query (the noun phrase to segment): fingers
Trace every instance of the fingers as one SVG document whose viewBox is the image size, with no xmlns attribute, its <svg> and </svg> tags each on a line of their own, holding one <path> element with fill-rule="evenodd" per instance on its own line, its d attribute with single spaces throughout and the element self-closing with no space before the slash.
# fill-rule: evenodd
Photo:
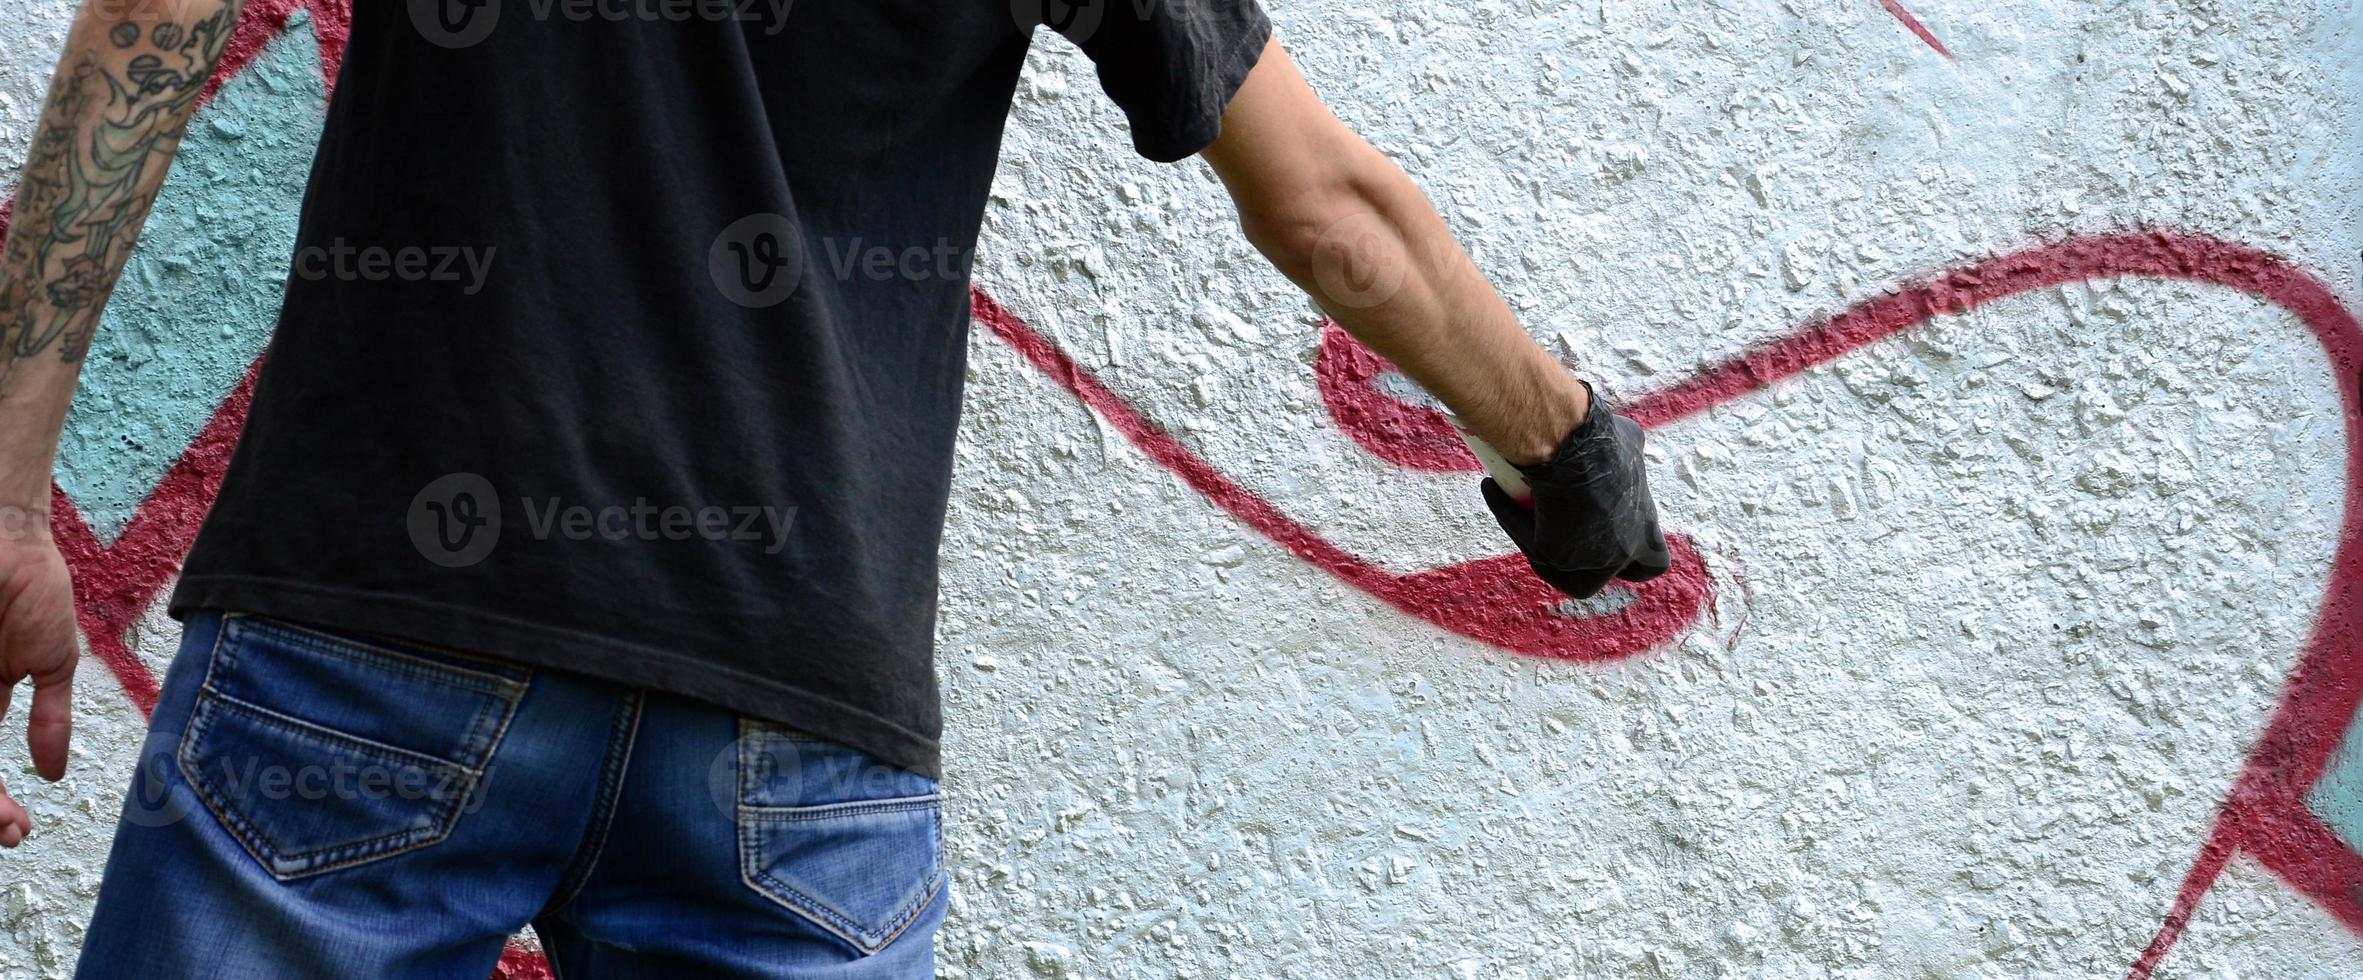
<svg viewBox="0 0 2363 980">
<path fill-rule="evenodd" d="M 1637 583 L 1649 581 L 1669 571 L 1671 566 L 1671 555 L 1659 524 L 1653 519 L 1649 525 L 1643 546 L 1645 550 L 1632 561 L 1619 575 L 1625 581 Z"/>
<path fill-rule="evenodd" d="M 1536 563 L 1530 557 L 1529 566 L 1542 581 L 1561 592 L 1575 599 L 1589 599 L 1603 591 L 1614 576 L 1608 570 L 1569 570 L 1549 568 Z"/>
<path fill-rule="evenodd" d="M 60 667 L 53 672 L 33 676 L 35 688 L 30 707 L 28 742 L 36 770 L 42 778 L 53 781 L 63 778 L 67 763 L 71 731 L 72 683 L 78 658 L 70 655 L 62 658 Z"/>
<path fill-rule="evenodd" d="M 1536 539 L 1536 524 L 1533 512 L 1529 507 L 1513 498 L 1490 477 L 1481 482 L 1481 490 L 1489 508 L 1504 531 L 1521 550 L 1531 553 Z"/>
<path fill-rule="evenodd" d="M 1616 578 L 1640 584 L 1669 572 L 1672 560 L 1648 486 L 1644 431 L 1629 418 L 1610 414 L 1597 441 L 1583 444 L 1589 455 L 1578 454 L 1555 462 L 1556 481 L 1537 481 L 1537 498 L 1531 505 L 1512 498 L 1491 478 L 1480 483 L 1483 495 L 1497 522 L 1525 555 L 1538 578 L 1565 594 L 1582 600 L 1599 594 Z"/>
<path fill-rule="evenodd" d="M 1616 577 L 1630 583 L 1642 583 L 1655 579 L 1670 570 L 1670 563 L 1663 561 L 1657 562 L 1635 561 L 1619 573 Z"/>
<path fill-rule="evenodd" d="M 25 809 L 8 795 L 4 781 L 0 781 L 0 848 L 15 848 L 29 834 L 31 827 L 30 815 Z M 0 719 L 4 719 L 13 698 L 14 681 L 0 686 Z"/>
<path fill-rule="evenodd" d="M 43 779 L 54 781 L 64 777 L 70 742 L 72 681 L 78 659 L 69 637 L 63 649 L 44 659 L 56 665 L 29 676 L 34 688 L 29 710 L 28 741 L 36 770 Z M 33 829 L 30 813 L 7 793 L 5 785 L 0 783 L 0 848 L 15 848 L 23 842 Z M 13 702 L 16 684 L 26 678 L 8 677 L 0 687 L 0 718 L 5 718 Z"/>
<path fill-rule="evenodd" d="M 1536 562 L 1533 557 L 1537 547 L 1537 526 L 1534 511 L 1508 494 L 1493 480 L 1488 478 L 1481 482 L 1481 490 L 1489 508 L 1504 531 L 1527 557 L 1529 565 L 1538 578 L 1555 589 L 1577 599 L 1587 599 L 1599 594 L 1616 575 L 1614 569 L 1574 570 L 1553 568 Z"/>
<path fill-rule="evenodd" d="M 0 781 L 0 848 L 15 848 L 30 831 L 30 814 L 8 795 L 4 781 Z M 14 684 L 0 685 L 0 720 L 5 718 L 13 696 Z"/>
<path fill-rule="evenodd" d="M 0 848 L 14 848 L 24 840 L 31 830 L 30 814 L 6 793 L 5 786 L 0 784 Z"/>
</svg>

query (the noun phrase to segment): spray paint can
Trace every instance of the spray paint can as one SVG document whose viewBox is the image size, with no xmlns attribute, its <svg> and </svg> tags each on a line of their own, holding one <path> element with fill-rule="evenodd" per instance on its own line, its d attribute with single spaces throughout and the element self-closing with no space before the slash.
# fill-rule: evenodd
<svg viewBox="0 0 2363 980">
<path fill-rule="evenodd" d="M 1520 503 L 1531 506 L 1532 492 L 1521 472 L 1494 448 L 1476 435 L 1456 416 L 1450 418 L 1455 430 L 1464 443 L 1482 464 L 1486 471 L 1505 492 Z"/>
</svg>

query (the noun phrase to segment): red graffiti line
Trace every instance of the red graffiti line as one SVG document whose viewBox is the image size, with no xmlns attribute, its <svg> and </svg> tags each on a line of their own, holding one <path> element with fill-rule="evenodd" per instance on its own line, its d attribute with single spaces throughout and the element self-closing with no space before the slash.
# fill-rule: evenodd
<svg viewBox="0 0 2363 980">
<path fill-rule="evenodd" d="M 1703 560 L 1688 539 L 1669 535 L 1674 562 L 1671 572 L 1647 583 L 1618 585 L 1621 608 L 1594 615 L 1568 614 L 1564 597 L 1536 579 L 1520 556 L 1495 556 L 1400 576 L 1345 551 L 1234 481 L 1119 396 L 1049 340 L 981 291 L 973 296 L 976 320 L 1113 425 L 1127 440 L 1209 500 L 1295 555 L 1395 608 L 1444 629 L 1512 651 L 1533 656 L 1602 662 L 1631 656 L 1667 644 L 1703 614 L 1711 588 Z"/>
<path fill-rule="evenodd" d="M 1926 44 L 1948 60 L 1953 60 L 1954 56 L 1939 39 L 1897 0 L 1879 0 L 1881 7 Z"/>
<path fill-rule="evenodd" d="M 214 74 L 210 77 L 203 97 L 210 99 L 220 88 L 254 62 L 273 40 L 285 33 L 291 20 L 298 12 L 308 14 L 317 41 L 325 83 L 332 88 L 338 76 L 352 26 L 349 0 L 254 0 L 245 10 Z"/>
<path fill-rule="evenodd" d="M 1350 439 L 1379 458 L 1402 467 L 1431 472 L 1475 472 L 1483 469 L 1439 410 L 1400 401 L 1379 389 L 1379 381 L 1394 374 L 1394 367 L 1348 334 L 1332 320 L 1321 324 L 1320 347 L 1315 366 L 1316 386 L 1330 416 Z"/>
<path fill-rule="evenodd" d="M 2347 501 L 2332 573 L 2315 627 L 2265 733 L 2239 777 L 2160 931 L 2132 968 L 2134 977 L 2146 976 L 2172 944 L 2232 853 L 2247 853 L 2357 932 L 2363 932 L 2363 857 L 2305 808 L 2303 795 L 2316 783 L 2363 696 L 2363 331 L 2328 286 L 2285 260 L 2249 246 L 2186 235 L 2135 233 L 2072 238 L 1988 259 L 1866 301 L 1630 403 L 1626 410 L 1645 426 L 1662 427 L 1757 392 L 1921 324 L 2017 294 L 2083 280 L 2125 277 L 2176 279 L 2224 286 L 2256 296 L 2290 311 L 2315 335 L 2335 369 L 2346 423 Z M 1394 584 L 1434 573 L 1394 578 L 1337 548 L 1225 477 L 991 300 L 979 294 L 976 312 L 985 324 L 1194 489 L 1301 558 L 1419 617 L 1472 636 L 1479 633 L 1443 618 L 1471 610 L 1426 606 L 1427 595 L 1407 595 Z M 1325 329 L 1318 377 L 1326 404 L 1348 436 L 1384 459 L 1430 470 L 1474 470 L 1474 459 L 1452 459 L 1441 449 L 1452 430 L 1440 410 L 1388 401 L 1371 381 L 1390 369 L 1374 355 L 1349 349 L 1351 339 Z M 1668 638 L 1688 624 L 1687 618 L 1668 629 L 1664 618 L 1701 608 L 1669 601 L 1641 627 Z M 1460 567 L 1464 581 L 1479 567 L 1503 577 L 1524 577 L 1507 559 L 1488 559 Z M 1520 597 L 1485 591 L 1484 602 L 1518 602 Z M 1482 621 L 1499 610 L 1473 610 Z"/>
<path fill-rule="evenodd" d="M 2238 289 L 2287 309 L 2317 337 L 2334 369 L 2346 424 L 2347 496 L 2332 572 L 2315 626 L 2263 736 L 2247 762 L 2162 927 L 2129 974 L 2146 978 L 2169 950 L 2233 853 L 2246 853 L 2356 932 L 2363 932 L 2363 858 L 2308 810 L 2303 797 L 2320 778 L 2363 697 L 2363 331 L 2329 286 L 2283 259 L 2247 246 L 2195 237 L 2152 233 L 2072 239 L 1983 262 L 1866 303 L 1635 403 L 1633 413 L 1646 425 L 1662 425 L 1758 390 L 1943 313 L 1961 312 L 2010 295 L 2087 279 L 2130 276 L 2187 280 Z"/>
</svg>

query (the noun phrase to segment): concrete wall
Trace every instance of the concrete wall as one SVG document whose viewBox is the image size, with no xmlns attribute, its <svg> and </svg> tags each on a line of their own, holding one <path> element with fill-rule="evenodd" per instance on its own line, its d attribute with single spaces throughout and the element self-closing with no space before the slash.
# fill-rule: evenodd
<svg viewBox="0 0 2363 980">
<path fill-rule="evenodd" d="M 1410 3 L 1271 0 L 1283 37 L 1340 114 L 1415 173 L 1535 330 L 1653 423 L 1657 485 L 1686 561 L 1660 584 L 1573 609 L 1547 608 L 1520 576 L 1421 396 L 1318 320 L 1241 242 L 1205 169 L 1137 162 L 1082 58 L 1045 34 L 1024 82 L 990 216 L 941 632 L 955 900 L 941 948 L 948 977 L 2118 976 L 2350 976 L 2363 971 L 2363 744 L 2346 748 L 2363 682 L 2363 346 L 2363 2 L 2252 2 Z M 342 17 L 338 0 L 257 0 L 250 45 L 200 121 L 90 361 L 57 477 L 87 532 L 71 536 L 89 644 L 72 777 L 39 784 L 11 719 L 0 761 L 45 826 L 33 846 L 0 859 L 0 977 L 68 971 L 148 703 L 177 633 L 156 608 L 239 415 L 234 389 L 264 340 Z M 12 184 L 69 4 L 34 0 L 0 26 L 0 177 Z M 165 300 L 218 312 L 205 324 L 161 312 Z"/>
</svg>

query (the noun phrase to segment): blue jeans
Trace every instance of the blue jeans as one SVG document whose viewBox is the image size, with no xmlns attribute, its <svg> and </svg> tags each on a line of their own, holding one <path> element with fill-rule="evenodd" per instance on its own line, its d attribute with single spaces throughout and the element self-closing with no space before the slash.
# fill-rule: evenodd
<svg viewBox="0 0 2363 980">
<path fill-rule="evenodd" d="M 532 923 L 559 977 L 931 978 L 933 937 L 946 907 L 938 785 L 847 748 L 692 701 L 566 674 L 241 615 L 193 615 L 150 724 L 79 963 L 80 977 L 487 978 L 510 935 Z"/>
</svg>

